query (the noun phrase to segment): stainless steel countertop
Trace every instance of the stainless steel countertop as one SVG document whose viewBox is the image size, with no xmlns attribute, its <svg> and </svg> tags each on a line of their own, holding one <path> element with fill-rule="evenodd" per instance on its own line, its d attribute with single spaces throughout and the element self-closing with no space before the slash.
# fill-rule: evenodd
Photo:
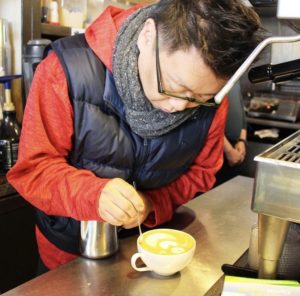
<svg viewBox="0 0 300 296">
<path fill-rule="evenodd" d="M 239 176 L 194 199 L 177 210 L 172 221 L 165 226 L 184 230 L 194 236 L 197 242 L 195 255 L 191 263 L 181 272 L 173 276 L 165 278 L 157 276 L 150 272 L 139 273 L 132 269 L 129 259 L 136 250 L 136 242 L 137 234 L 120 240 L 120 250 L 115 256 L 100 260 L 91 260 L 80 258 L 47 273 L 3 294 L 7 296 L 25 295 L 66 295 L 70 296 L 75 295 L 147 295 L 151 296 L 156 295 L 204 295 L 223 274 L 221 267 L 223 263 L 234 264 L 238 259 L 248 248 L 251 228 L 257 219 L 257 215 L 250 210 L 253 182 L 251 178 Z"/>
</svg>

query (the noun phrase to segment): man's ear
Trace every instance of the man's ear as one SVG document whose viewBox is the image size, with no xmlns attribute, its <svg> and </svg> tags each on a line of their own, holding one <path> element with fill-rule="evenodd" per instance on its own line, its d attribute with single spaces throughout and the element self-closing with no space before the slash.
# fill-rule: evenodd
<svg viewBox="0 0 300 296">
<path fill-rule="evenodd" d="M 155 21 L 152 19 L 150 18 L 146 20 L 140 33 L 138 38 L 137 43 L 139 50 L 140 50 L 145 47 L 152 47 L 155 43 L 156 34 L 156 30 Z"/>
</svg>

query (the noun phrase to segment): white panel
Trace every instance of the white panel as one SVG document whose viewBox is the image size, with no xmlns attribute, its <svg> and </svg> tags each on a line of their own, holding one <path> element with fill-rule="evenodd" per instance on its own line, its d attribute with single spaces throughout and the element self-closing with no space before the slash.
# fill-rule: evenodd
<svg viewBox="0 0 300 296">
<path fill-rule="evenodd" d="M 292 43 L 275 43 L 271 45 L 272 50 L 271 51 L 271 63 L 274 64 L 290 61 L 296 59 L 300 59 L 300 42 L 294 42 Z M 285 22 L 278 22 L 277 27 L 277 31 L 276 35 L 283 36 L 287 36 L 298 35 L 295 31 L 288 26 Z M 296 0 L 299 1 L 300 3 L 300 0 Z"/>
<path fill-rule="evenodd" d="M 16 75 L 21 73 L 22 56 L 22 26 L 21 22 L 22 18 L 21 13 L 22 5 L 21 0 L 0 0 L 0 18 L 2 18 L 9 22 L 12 48 L 13 62 L 13 71 Z"/>
<path fill-rule="evenodd" d="M 289 19 L 300 19 L 300 0 L 278 0 L 277 16 L 278 18 Z"/>
</svg>

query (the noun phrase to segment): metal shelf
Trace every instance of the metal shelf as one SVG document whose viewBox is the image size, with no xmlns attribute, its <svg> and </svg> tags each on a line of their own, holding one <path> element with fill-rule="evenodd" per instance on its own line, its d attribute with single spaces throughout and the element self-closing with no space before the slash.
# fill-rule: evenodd
<svg viewBox="0 0 300 296">
<path fill-rule="evenodd" d="M 41 32 L 43 35 L 47 35 L 60 37 L 71 36 L 72 30 L 72 29 L 73 28 L 64 26 L 47 24 L 45 23 L 41 23 Z"/>
<path fill-rule="evenodd" d="M 296 130 L 300 129 L 300 122 L 296 122 L 296 123 L 280 121 L 275 120 L 265 119 L 259 118 L 247 117 L 247 123 L 260 125 L 278 128 L 281 128 L 292 129 Z"/>
</svg>

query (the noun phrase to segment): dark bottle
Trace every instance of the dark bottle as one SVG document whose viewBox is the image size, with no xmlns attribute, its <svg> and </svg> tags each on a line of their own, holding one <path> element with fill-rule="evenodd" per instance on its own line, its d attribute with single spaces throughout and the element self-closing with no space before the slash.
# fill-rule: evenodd
<svg viewBox="0 0 300 296">
<path fill-rule="evenodd" d="M 16 114 L 15 107 L 11 99 L 11 80 L 15 78 L 14 76 L 5 76 L 0 78 L 8 77 L 8 80 L 4 82 L 5 88 L 5 100 L 3 108 L 3 119 L 1 124 L 0 137 L 0 168 L 2 172 L 6 172 L 14 165 L 17 160 L 18 153 L 18 149 L 20 134 L 20 127 L 16 119 Z"/>
<path fill-rule="evenodd" d="M 18 153 L 18 149 L 20 133 L 20 128 L 16 120 L 16 111 L 3 111 L 3 120 L 1 125 L 0 144 L 0 167 L 2 171 L 8 171 L 15 163 L 17 159 Z"/>
</svg>

